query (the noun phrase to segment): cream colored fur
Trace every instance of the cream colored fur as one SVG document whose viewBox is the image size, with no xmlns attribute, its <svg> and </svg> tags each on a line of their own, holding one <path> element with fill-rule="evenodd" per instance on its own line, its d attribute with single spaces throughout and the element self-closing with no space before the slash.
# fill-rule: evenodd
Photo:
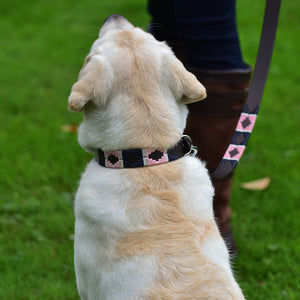
<svg viewBox="0 0 300 300">
<path fill-rule="evenodd" d="M 95 159 L 90 162 L 82 176 L 75 200 L 75 266 L 77 286 L 82 300 L 187 299 L 245 299 L 232 274 L 227 250 L 215 223 L 212 208 L 213 188 L 204 164 L 195 157 L 186 156 L 176 161 L 156 166 L 133 169 L 112 169 L 100 167 Z M 88 151 L 94 153 L 100 148 L 106 151 L 139 148 L 167 149 L 176 144 L 184 130 L 187 114 L 186 104 L 206 97 L 205 89 L 192 74 L 188 72 L 166 44 L 157 41 L 149 34 L 134 26 L 121 16 L 111 16 L 104 24 L 97 39 L 94 43 L 69 97 L 69 109 L 76 111 L 83 110 L 84 119 L 79 129 L 79 144 Z"/>
</svg>

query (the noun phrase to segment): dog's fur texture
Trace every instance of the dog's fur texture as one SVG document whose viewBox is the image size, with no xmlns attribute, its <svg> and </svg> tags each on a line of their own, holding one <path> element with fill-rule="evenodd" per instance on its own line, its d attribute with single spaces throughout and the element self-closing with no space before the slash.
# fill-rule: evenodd
<svg viewBox="0 0 300 300">
<path fill-rule="evenodd" d="M 151 299 L 244 299 L 241 291 L 232 274 L 229 261 L 229 255 L 214 220 L 212 205 L 213 188 L 204 164 L 195 157 L 186 156 L 176 161 L 159 165 L 133 169 L 110 169 L 99 166 L 95 159 L 89 163 L 82 177 L 75 201 L 75 267 L 77 284 L 81 299 L 95 300 L 100 299 L 118 300 Z M 69 109 L 76 111 L 83 110 L 84 119 L 79 129 L 79 144 L 88 151 L 94 153 L 100 148 L 107 151 L 141 148 L 168 149 L 177 143 L 184 131 L 187 114 L 186 104 L 204 98 L 206 94 L 205 89 L 192 74 L 188 72 L 166 44 L 155 40 L 153 36 L 134 26 L 121 16 L 113 15 L 107 19 L 100 31 L 99 37 L 94 43 L 69 97 Z"/>
</svg>

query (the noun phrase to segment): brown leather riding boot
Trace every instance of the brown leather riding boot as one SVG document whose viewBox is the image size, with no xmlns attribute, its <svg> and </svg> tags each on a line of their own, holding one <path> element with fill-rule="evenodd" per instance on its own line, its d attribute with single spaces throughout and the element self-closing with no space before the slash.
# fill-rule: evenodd
<svg viewBox="0 0 300 300">
<path fill-rule="evenodd" d="M 188 118 L 185 133 L 191 136 L 194 144 L 199 148 L 198 157 L 206 162 L 208 170 L 212 173 L 216 169 L 232 139 L 241 111 L 245 102 L 248 90 L 251 73 L 251 67 L 244 70 L 216 71 L 204 70 L 189 68 L 190 71 L 195 74 L 199 81 L 207 88 L 207 99 L 189 105 L 190 112 Z M 230 200 L 233 177 L 233 173 L 226 178 L 217 180 L 212 180 L 215 188 L 214 207 L 215 216 L 221 233 L 230 251 L 235 252 L 235 246 L 230 227 L 231 210 L 230 205 Z"/>
</svg>

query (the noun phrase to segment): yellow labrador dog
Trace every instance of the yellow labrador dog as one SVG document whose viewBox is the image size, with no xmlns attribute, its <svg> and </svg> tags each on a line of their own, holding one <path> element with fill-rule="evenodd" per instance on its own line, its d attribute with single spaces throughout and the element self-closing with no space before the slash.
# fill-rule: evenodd
<svg viewBox="0 0 300 300">
<path fill-rule="evenodd" d="M 69 100 L 69 108 L 74 111 L 83 111 L 84 120 L 80 126 L 78 137 L 80 145 L 86 150 L 95 154 L 95 158 L 88 165 L 82 177 L 75 201 L 75 267 L 77 284 L 81 299 L 133 300 L 152 299 L 245 299 L 233 276 L 226 247 L 220 235 L 213 216 L 212 201 L 214 191 L 204 164 L 190 153 L 194 150 L 188 137 L 182 137 L 187 117 L 187 103 L 203 99 L 206 95 L 205 89 L 174 55 L 170 48 L 163 42 L 159 42 L 150 34 L 134 26 L 120 15 L 111 15 L 105 22 L 85 61 L 77 82 L 73 85 Z"/>
</svg>

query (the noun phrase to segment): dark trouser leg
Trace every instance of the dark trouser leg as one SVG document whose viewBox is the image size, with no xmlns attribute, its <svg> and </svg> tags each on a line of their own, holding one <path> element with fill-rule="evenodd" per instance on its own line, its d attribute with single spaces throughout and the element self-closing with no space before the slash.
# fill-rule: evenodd
<svg viewBox="0 0 300 300">
<path fill-rule="evenodd" d="M 152 23 L 149 30 L 158 40 L 166 40 L 172 45 L 180 41 L 183 45 L 183 52 L 186 58 L 185 65 L 210 70 L 220 70 L 241 69 L 245 68 L 243 61 L 239 42 L 235 16 L 235 0 L 213 0 L 209 1 L 205 0 L 163 0 L 148 0 L 148 10 L 152 17 Z"/>
</svg>

